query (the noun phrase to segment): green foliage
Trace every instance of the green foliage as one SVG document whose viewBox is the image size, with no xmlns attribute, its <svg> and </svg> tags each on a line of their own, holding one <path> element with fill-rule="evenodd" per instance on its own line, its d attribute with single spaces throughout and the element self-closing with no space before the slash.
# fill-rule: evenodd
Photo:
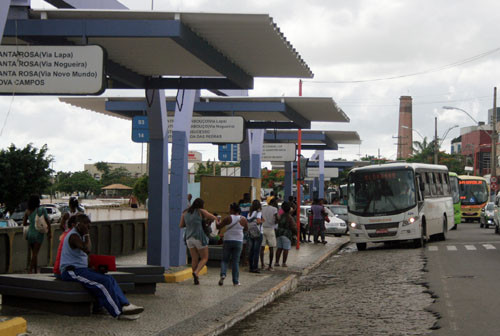
<svg viewBox="0 0 500 336">
<path fill-rule="evenodd" d="M 90 193 L 99 194 L 100 192 L 101 184 L 96 180 L 86 171 L 81 171 L 72 173 L 70 172 L 58 172 L 55 178 L 54 189 L 68 194 L 72 194 L 76 192 L 80 193 L 84 193 L 85 197 Z"/>
<path fill-rule="evenodd" d="M 95 167 L 102 173 L 100 182 L 102 187 L 107 186 L 113 184 L 123 184 L 128 186 L 133 187 L 138 178 L 133 177 L 128 170 L 122 167 L 117 168 L 113 170 L 108 163 L 104 162 L 95 162 Z"/>
<path fill-rule="evenodd" d="M 280 170 L 276 169 L 272 170 L 268 170 L 265 168 L 261 170 L 261 187 L 264 188 L 272 188 L 276 190 L 278 185 L 281 185 L 284 181 L 284 170 Z"/>
<path fill-rule="evenodd" d="M 433 164 L 434 162 L 434 153 L 435 143 L 434 141 L 428 142 L 426 136 L 422 142 L 414 141 L 414 153 L 412 157 L 406 160 L 408 162 L 424 163 Z M 464 174 L 465 161 L 461 155 L 457 154 L 448 154 L 442 151 L 438 151 L 438 164 L 446 165 L 450 171 L 454 172 L 458 174 Z"/>
<path fill-rule="evenodd" d="M 141 204 L 145 204 L 146 200 L 148 197 L 148 189 L 149 179 L 147 175 L 143 175 L 142 177 L 138 178 L 133 187 L 133 193 Z"/>
<path fill-rule="evenodd" d="M 50 186 L 50 176 L 52 171 L 49 167 L 53 160 L 52 156 L 47 155 L 48 148 L 45 144 L 40 150 L 29 144 L 23 149 L 16 148 L 12 143 L 8 148 L 0 151 L 0 203 L 5 203 L 8 211 L 14 211 L 18 204 L 27 200 L 31 194 L 40 194 Z"/>
</svg>

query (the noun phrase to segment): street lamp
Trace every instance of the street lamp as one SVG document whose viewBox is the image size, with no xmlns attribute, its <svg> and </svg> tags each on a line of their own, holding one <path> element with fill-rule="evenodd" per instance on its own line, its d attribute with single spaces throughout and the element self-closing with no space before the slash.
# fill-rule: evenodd
<svg viewBox="0 0 500 336">
<path fill-rule="evenodd" d="M 413 128 L 406 126 L 401 126 L 401 128 L 407 129 L 411 129 L 411 130 L 416 132 L 422 139 L 423 140 L 424 140 L 424 136 L 422 136 L 422 134 L 417 130 Z"/>
<path fill-rule="evenodd" d="M 491 139 L 491 143 L 492 149 L 491 147 L 490 172 L 490 176 L 496 176 L 497 157 L 496 152 L 496 145 L 498 137 L 496 126 L 497 121 L 496 110 L 496 86 L 494 92 L 494 107 L 492 115 L 493 118 L 492 123 L 493 125 L 491 134 L 487 133 Z M 443 109 L 450 110 L 457 110 L 463 112 L 468 116 L 484 131 L 485 129 L 481 127 L 475 118 L 474 118 L 466 111 L 460 108 L 448 106 L 442 106 Z"/>
</svg>

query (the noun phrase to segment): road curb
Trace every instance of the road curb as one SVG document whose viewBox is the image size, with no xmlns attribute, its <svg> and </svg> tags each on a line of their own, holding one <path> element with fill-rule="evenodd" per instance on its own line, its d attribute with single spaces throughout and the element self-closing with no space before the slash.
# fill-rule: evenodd
<svg viewBox="0 0 500 336">
<path fill-rule="evenodd" d="M 299 277 L 308 274 L 313 270 L 320 266 L 324 261 L 332 255 L 338 253 L 339 250 L 349 243 L 349 239 L 347 241 L 330 250 L 318 259 L 318 260 L 298 274 L 292 274 L 288 276 L 274 287 L 260 295 L 254 300 L 226 318 L 222 320 L 219 324 L 215 326 L 194 335 L 197 336 L 215 336 L 221 334 L 233 326 L 238 322 L 244 319 L 275 300 L 275 299 L 288 292 L 294 290 L 297 286 Z"/>
<path fill-rule="evenodd" d="M 27 321 L 23 318 L 19 317 L 9 318 L 0 317 L 0 335 L 5 336 L 15 336 L 19 334 L 25 333 L 27 329 Z"/>
</svg>

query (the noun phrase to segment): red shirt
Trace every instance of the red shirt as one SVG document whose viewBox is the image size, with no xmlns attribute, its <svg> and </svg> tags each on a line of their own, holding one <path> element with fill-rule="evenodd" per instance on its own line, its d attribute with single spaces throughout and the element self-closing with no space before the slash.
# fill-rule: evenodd
<svg viewBox="0 0 500 336">
<path fill-rule="evenodd" d="M 69 230 L 65 232 L 60 236 L 60 242 L 58 247 L 57 254 L 55 262 L 53 269 L 53 273 L 56 274 L 61 274 L 60 269 L 60 262 L 63 244 L 66 235 L 71 231 Z"/>
</svg>

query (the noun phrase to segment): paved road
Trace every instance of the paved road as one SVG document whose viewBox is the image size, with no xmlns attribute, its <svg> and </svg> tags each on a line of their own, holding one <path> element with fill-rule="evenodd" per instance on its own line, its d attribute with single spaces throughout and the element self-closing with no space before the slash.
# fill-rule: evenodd
<svg viewBox="0 0 500 336">
<path fill-rule="evenodd" d="M 477 223 L 472 224 L 461 223 L 457 231 L 450 231 L 445 242 L 430 242 L 425 249 L 425 254 L 428 260 L 427 267 L 429 271 L 427 276 L 431 290 L 439 297 L 431 309 L 441 314 L 442 318 L 438 323 L 441 328 L 433 332 L 433 335 L 500 335 L 500 293 L 498 289 L 500 285 L 500 235 L 495 235 L 493 229 L 480 229 Z"/>
<path fill-rule="evenodd" d="M 437 320 L 433 314 L 425 310 L 434 301 L 423 286 L 425 261 L 423 249 L 415 249 L 402 245 L 388 247 L 384 245 L 369 245 L 368 251 L 358 252 L 352 243 L 337 255 L 333 256 L 319 268 L 307 276 L 303 276 L 296 291 L 282 298 L 236 325 L 224 335 L 387 335 L 426 335 Z"/>
</svg>

